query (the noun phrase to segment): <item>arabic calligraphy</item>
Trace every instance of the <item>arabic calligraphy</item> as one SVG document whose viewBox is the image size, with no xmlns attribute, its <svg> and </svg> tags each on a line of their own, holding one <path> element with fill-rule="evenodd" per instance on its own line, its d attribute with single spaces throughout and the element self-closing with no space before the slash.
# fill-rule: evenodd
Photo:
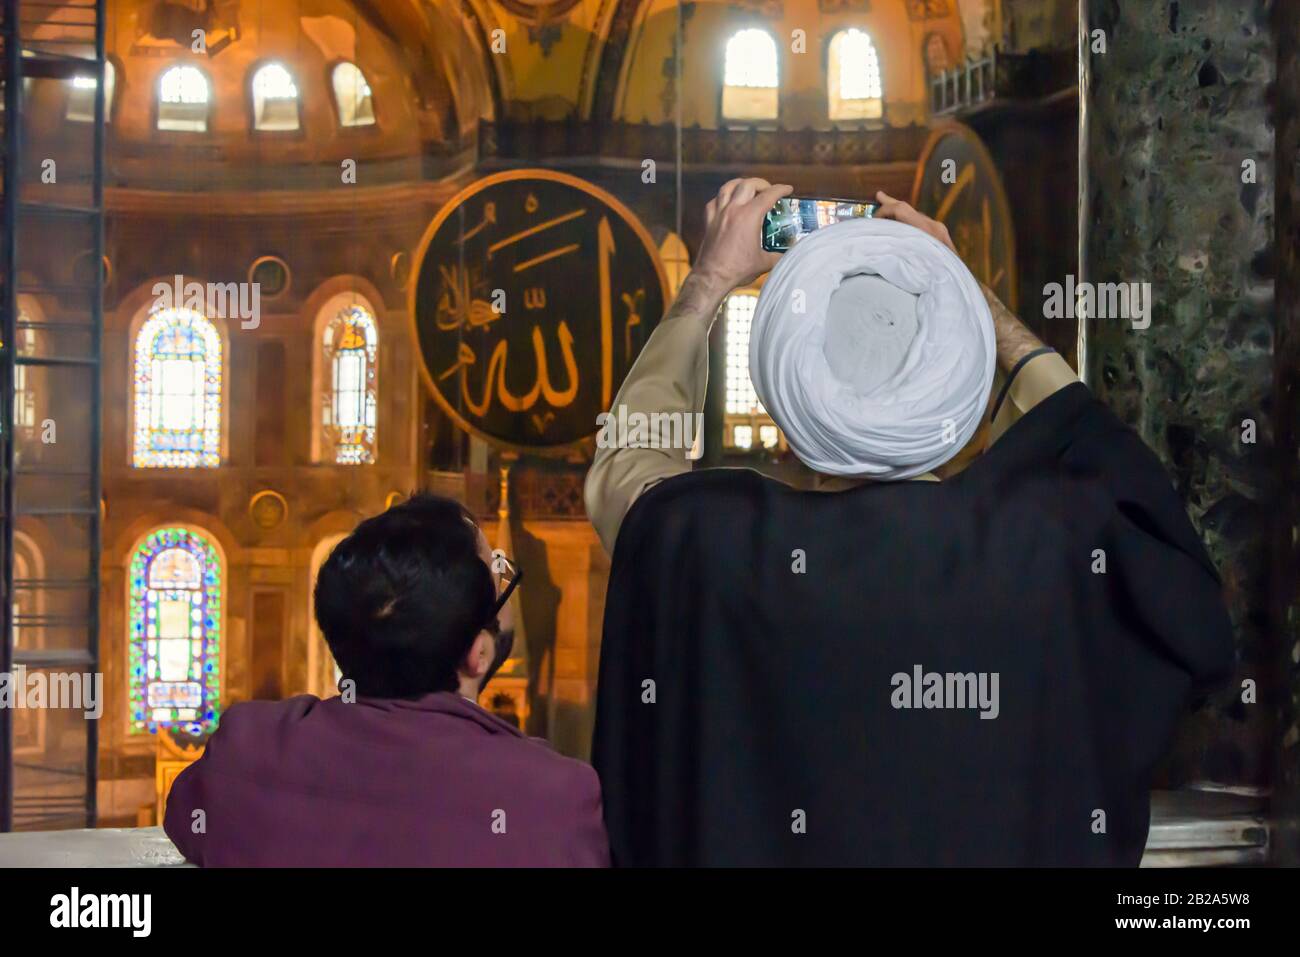
<svg viewBox="0 0 1300 957">
<path fill-rule="evenodd" d="M 426 382 L 441 406 L 465 427 L 495 441 L 526 447 L 563 446 L 595 433 L 595 416 L 609 407 L 612 397 L 664 307 L 666 290 L 654 245 L 630 211 L 586 182 L 548 171 L 512 171 L 482 179 L 451 201 L 427 229 L 419 256 L 412 308 Z"/>
<path fill-rule="evenodd" d="M 531 390 L 521 396 L 512 394 L 506 386 L 505 375 L 508 347 L 506 339 L 498 341 L 489 359 L 481 398 L 476 402 L 470 393 L 467 375 L 461 374 L 461 388 L 466 407 L 477 416 L 484 416 L 491 404 L 494 381 L 497 397 L 504 409 L 513 412 L 527 411 L 533 407 L 541 395 L 553 408 L 562 408 L 570 404 L 577 395 L 579 376 L 572 349 L 573 337 L 565 322 L 560 320 L 558 332 L 568 384 L 566 389 L 558 390 L 552 386 L 548 370 L 546 350 L 541 329 L 534 325 L 532 332 L 532 342 L 536 360 L 537 375 Z M 462 342 L 459 348 L 458 362 L 438 377 L 444 380 L 460 370 L 467 370 L 476 363 L 477 357 L 471 346 Z"/>
<path fill-rule="evenodd" d="M 1014 236 L 1009 208 L 997 170 L 976 134 L 967 127 L 955 123 L 935 128 L 922 152 L 913 201 L 916 207 L 947 226 L 957 249 L 974 274 L 1012 308 L 1018 296 Z M 958 170 L 956 177 L 947 176 L 944 171 Z"/>
<path fill-rule="evenodd" d="M 441 330 L 455 330 L 466 324 L 472 327 L 487 326 L 502 315 L 494 310 L 490 302 L 473 297 L 470 290 L 471 285 L 467 271 L 455 266 L 449 267 L 439 266 L 444 279 L 443 294 L 438 301 L 436 324 Z"/>
</svg>

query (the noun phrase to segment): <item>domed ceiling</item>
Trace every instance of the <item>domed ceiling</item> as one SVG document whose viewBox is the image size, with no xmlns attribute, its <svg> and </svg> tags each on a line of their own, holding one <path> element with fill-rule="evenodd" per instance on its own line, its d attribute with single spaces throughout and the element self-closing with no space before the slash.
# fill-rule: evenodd
<svg viewBox="0 0 1300 957">
<path fill-rule="evenodd" d="M 927 68 L 959 61 L 963 48 L 962 10 L 957 0 L 691 0 L 548 0 L 113 0 L 105 37 L 113 75 L 108 148 L 111 184 L 147 188 L 290 188 L 323 185 L 348 158 L 372 165 L 368 183 L 441 177 L 456 162 L 472 162 L 481 120 L 503 124 L 560 121 L 657 126 L 675 123 L 704 130 L 723 129 L 722 94 L 726 45 L 738 31 L 756 29 L 770 35 L 778 53 L 779 110 L 766 126 L 787 131 L 862 127 L 831 120 L 827 110 L 827 56 L 833 36 L 848 29 L 868 33 L 878 58 L 883 115 L 873 124 L 900 127 L 926 122 Z M 206 86 L 207 107 L 199 127 L 179 130 L 160 121 L 160 91 L 168 72 L 187 67 L 189 80 Z M 292 122 L 269 128 L 259 125 L 256 76 L 270 65 L 296 100 Z M 363 126 L 342 123 L 334 74 L 342 63 L 357 67 L 374 117 Z M 50 32 L 70 8 L 49 10 Z M 676 62 L 680 28 L 682 63 Z"/>
</svg>

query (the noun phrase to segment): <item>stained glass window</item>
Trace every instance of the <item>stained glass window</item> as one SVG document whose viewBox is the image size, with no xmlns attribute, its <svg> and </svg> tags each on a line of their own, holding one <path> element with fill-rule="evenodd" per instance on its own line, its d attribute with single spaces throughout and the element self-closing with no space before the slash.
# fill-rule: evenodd
<svg viewBox="0 0 1300 957">
<path fill-rule="evenodd" d="M 255 72 L 252 84 L 255 129 L 273 131 L 297 130 L 299 126 L 298 107 L 298 91 L 290 72 L 281 63 L 269 63 Z"/>
<path fill-rule="evenodd" d="M 220 464 L 222 399 L 222 341 L 214 325 L 199 313 L 186 307 L 155 310 L 144 323 L 136 337 L 134 378 L 135 398 L 134 446 L 133 463 L 135 467 L 216 467 Z"/>
<path fill-rule="evenodd" d="M 778 56 L 776 42 L 770 33 L 757 27 L 738 31 L 729 40 L 725 49 L 722 111 L 725 118 L 742 120 L 775 119 L 778 114 Z"/>
<path fill-rule="evenodd" d="M 200 132 L 206 131 L 209 106 L 209 84 L 205 75 L 195 66 L 179 65 L 170 68 L 163 73 L 159 82 L 159 101 L 157 117 L 158 130 Z"/>
<path fill-rule="evenodd" d="M 332 70 L 332 84 L 339 113 L 340 125 L 347 127 L 370 125 L 375 123 L 371 89 L 360 69 L 355 64 L 348 62 L 341 62 Z"/>
<path fill-rule="evenodd" d="M 327 372 L 328 391 L 322 402 L 322 423 L 326 440 L 323 447 L 333 450 L 330 457 L 338 464 L 371 464 L 375 463 L 377 415 L 377 327 L 370 312 L 359 304 L 350 304 L 341 309 L 325 326 L 322 340 L 324 367 Z"/>
<path fill-rule="evenodd" d="M 180 527 L 163 527 L 151 533 L 132 555 L 129 576 L 129 716 L 131 733 L 154 732 L 165 726 L 179 726 L 190 734 L 211 733 L 220 717 L 220 655 L 223 571 L 217 550 L 202 534 Z"/>
<path fill-rule="evenodd" d="M 829 44 L 828 71 L 828 101 L 829 115 L 832 120 L 877 119 L 882 116 L 882 87 L 878 57 L 870 36 L 865 32 L 855 28 L 837 32 Z"/>
</svg>

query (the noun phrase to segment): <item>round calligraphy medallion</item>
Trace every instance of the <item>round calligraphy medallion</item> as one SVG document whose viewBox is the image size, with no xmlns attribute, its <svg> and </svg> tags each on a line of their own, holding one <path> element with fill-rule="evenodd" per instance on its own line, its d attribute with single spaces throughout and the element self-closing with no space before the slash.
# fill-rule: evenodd
<svg viewBox="0 0 1300 957">
<path fill-rule="evenodd" d="M 478 180 L 449 201 L 427 228 L 416 254 L 410 308 L 424 381 L 439 404 L 461 427 L 501 447 L 523 450 L 558 450 L 596 434 L 598 414 L 608 410 L 622 380 L 662 315 L 669 292 L 654 243 L 635 215 L 612 196 L 579 178 L 547 170 L 527 169 L 499 173 Z"/>
<path fill-rule="evenodd" d="M 958 253 L 977 279 L 987 284 L 1012 311 L 1016 309 L 1018 296 L 1014 228 L 1010 209 L 997 167 L 976 133 L 965 125 L 953 122 L 936 127 L 923 148 L 914 182 L 912 206 L 946 225 Z"/>
</svg>

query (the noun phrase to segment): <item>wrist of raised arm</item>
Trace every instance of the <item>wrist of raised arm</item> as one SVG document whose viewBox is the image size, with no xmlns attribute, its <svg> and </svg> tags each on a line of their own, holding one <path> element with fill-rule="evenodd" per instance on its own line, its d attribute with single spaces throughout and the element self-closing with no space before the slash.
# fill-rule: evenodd
<svg viewBox="0 0 1300 957">
<path fill-rule="evenodd" d="M 707 324 L 711 324 L 722 302 L 732 287 L 723 279 L 711 273 L 693 269 L 686 277 L 671 310 L 672 316 L 687 314 L 703 319 Z"/>
<path fill-rule="evenodd" d="M 1005 372 L 1009 371 L 1026 356 L 1035 350 L 1043 348 L 1044 344 L 1007 308 L 990 288 L 981 283 L 981 287 L 990 309 L 994 324 L 997 349 L 997 359 L 999 367 Z"/>
</svg>

